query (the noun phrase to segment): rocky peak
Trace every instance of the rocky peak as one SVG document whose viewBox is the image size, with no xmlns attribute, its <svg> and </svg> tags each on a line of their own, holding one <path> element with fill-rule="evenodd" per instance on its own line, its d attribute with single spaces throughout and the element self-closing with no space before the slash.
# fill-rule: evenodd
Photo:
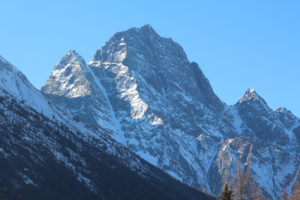
<svg viewBox="0 0 300 200">
<path fill-rule="evenodd" d="M 293 129 L 297 127 L 298 126 L 300 126 L 300 122 L 298 118 L 289 110 L 286 108 L 281 108 L 283 107 L 279 108 L 275 111 L 275 112 L 282 123 L 289 129 Z"/>
<path fill-rule="evenodd" d="M 270 108 L 269 107 L 263 98 L 252 88 L 248 88 L 243 97 L 239 99 L 236 105 L 243 114 L 243 115 L 247 114 L 260 116 L 258 115 L 267 115 L 274 116 L 274 111 Z"/>
<path fill-rule="evenodd" d="M 284 112 L 289 111 L 285 108 L 279 107 L 281 108 L 276 109 L 276 112 Z"/>
<path fill-rule="evenodd" d="M 69 50 L 61 60 L 55 67 L 56 69 L 60 69 L 65 67 L 69 65 L 76 66 L 78 66 L 85 69 L 86 65 L 84 58 L 79 55 L 75 50 Z"/>
<path fill-rule="evenodd" d="M 254 168 L 258 182 L 270 195 L 277 187 L 272 184 L 276 176 L 285 178 L 290 176 L 287 170 L 280 170 L 262 180 L 261 168 L 266 171 L 273 167 L 287 167 L 289 163 L 273 163 L 272 154 L 259 155 L 260 152 L 267 152 L 273 146 L 286 147 L 290 145 L 290 130 L 298 130 L 292 120 L 286 121 L 283 115 L 282 121 L 278 116 L 253 89 L 249 88 L 237 104 L 231 107 L 224 104 L 214 93 L 207 78 L 196 63 L 189 62 L 182 48 L 172 40 L 158 35 L 151 26 L 147 25 L 140 28 L 132 28 L 126 31 L 117 33 L 102 47 L 98 49 L 90 65 L 86 66 L 84 62 L 79 62 L 78 56 L 73 52 L 69 52 L 56 67 L 50 78 L 42 90 L 46 93 L 69 97 L 82 97 L 90 92 L 90 84 L 94 92 L 83 98 L 57 98 L 63 105 L 90 125 L 99 127 L 112 132 L 111 136 L 147 161 L 167 171 L 185 183 L 192 183 L 195 187 L 204 186 L 210 191 L 218 192 L 221 188 L 222 175 L 216 175 L 221 165 L 216 165 L 219 155 L 238 140 L 236 149 L 227 152 L 229 156 L 235 157 L 235 153 L 245 157 L 248 151 L 245 147 L 252 142 L 252 138 L 258 138 L 260 143 L 255 146 L 261 149 L 254 157 L 257 161 L 251 164 L 259 163 L 259 167 Z M 218 150 L 218 142 L 224 142 L 224 146 Z M 249 141 L 239 140 L 240 137 L 248 137 Z M 220 156 L 226 162 L 232 159 Z M 292 127 L 287 130 L 283 123 Z M 238 136 L 234 135 L 235 129 L 239 132 Z M 284 183 L 283 179 L 278 181 L 279 185 Z M 87 73 L 80 69 L 87 67 Z M 233 158 L 232 166 L 236 165 Z M 227 136 L 234 137 L 227 140 Z"/>
<path fill-rule="evenodd" d="M 74 50 L 69 50 L 57 65 L 55 65 L 54 69 L 50 77 L 45 84 L 41 89 L 43 93 L 73 98 L 90 94 L 90 86 L 88 81 L 86 75 L 88 71 L 88 67 L 86 63 L 82 57 Z"/>
<path fill-rule="evenodd" d="M 96 54 L 93 58 L 93 61 L 114 62 L 121 62 L 125 60 L 125 57 L 130 60 L 137 57 L 141 60 L 145 60 L 154 64 L 156 64 L 152 62 L 155 60 L 160 60 L 164 57 L 174 57 L 174 59 L 188 61 L 185 53 L 181 46 L 169 38 L 165 38 L 158 35 L 154 29 L 150 25 L 146 25 L 139 28 L 131 28 L 125 31 L 119 32 L 113 35 L 113 36 L 104 46 L 97 50 Z M 123 59 L 115 59 L 122 53 L 122 51 L 124 55 Z"/>
<path fill-rule="evenodd" d="M 238 103 L 242 103 L 248 101 L 258 101 L 262 99 L 256 92 L 253 88 L 248 88 L 244 95 L 241 99 L 239 99 Z"/>
<path fill-rule="evenodd" d="M 253 111 L 260 113 L 267 112 L 273 112 L 268 106 L 268 105 L 264 99 L 252 88 L 248 88 L 243 97 L 239 99 L 236 105 L 240 107 L 243 107 L 248 110 L 252 112 Z"/>
<path fill-rule="evenodd" d="M 128 29 L 127 31 L 123 31 L 122 33 L 129 34 L 134 34 L 132 33 L 139 34 L 140 34 L 144 36 L 151 37 L 160 37 L 157 33 L 153 28 L 151 25 L 147 24 L 141 27 L 137 28 L 136 27 Z"/>
<path fill-rule="evenodd" d="M 280 107 L 276 109 L 275 112 L 279 114 L 293 115 L 293 113 L 288 109 L 284 107 Z"/>
<path fill-rule="evenodd" d="M 196 63 L 190 63 L 182 47 L 171 39 L 159 36 L 153 28 L 148 24 L 140 28 L 133 28 L 117 33 L 102 47 L 98 49 L 90 65 L 97 68 L 101 68 L 115 75 L 115 82 L 120 86 L 124 86 L 121 91 L 131 91 L 132 87 L 137 87 L 136 92 L 140 93 L 138 99 L 142 99 L 146 104 L 148 99 L 155 102 L 164 103 L 166 96 L 173 99 L 175 94 L 180 99 L 187 96 L 191 96 L 197 103 L 205 105 L 214 111 L 221 112 L 225 108 L 223 104 L 214 93 L 209 82 Z M 152 92 L 157 90 L 158 94 L 154 96 Z M 162 104 L 163 107 L 167 105 Z"/>
<path fill-rule="evenodd" d="M 283 146 L 288 144 L 289 140 L 289 134 L 286 133 L 286 128 L 292 126 L 293 121 L 288 121 L 285 115 L 281 115 L 271 109 L 260 95 L 257 94 L 253 88 L 249 88 L 244 95 L 238 102 L 235 106 L 237 107 L 240 116 L 244 123 L 250 129 L 247 129 L 246 133 L 256 137 L 262 141 L 266 144 L 271 144 L 275 142 L 275 141 L 279 144 Z"/>
</svg>

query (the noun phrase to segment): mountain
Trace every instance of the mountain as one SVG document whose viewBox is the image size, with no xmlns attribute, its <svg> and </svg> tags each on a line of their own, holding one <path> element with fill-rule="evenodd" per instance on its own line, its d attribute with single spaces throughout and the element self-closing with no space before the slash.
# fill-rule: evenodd
<svg viewBox="0 0 300 200">
<path fill-rule="evenodd" d="M 198 188 L 202 188 L 214 194 L 219 194 L 224 183 L 230 181 L 234 177 L 238 170 L 237 166 L 247 167 L 256 184 L 260 186 L 264 195 L 271 199 L 279 199 L 282 190 L 290 192 L 296 179 L 296 175 L 299 168 L 299 150 L 300 120 L 289 111 L 282 109 L 275 111 L 269 108 L 266 102 L 252 89 L 248 89 L 244 96 L 234 105 L 227 105 L 216 96 L 208 80 L 199 67 L 197 63 L 189 61 L 182 47 L 171 39 L 159 36 L 149 24 L 140 28 L 132 28 L 126 31 L 116 33 L 104 46 L 97 50 L 91 62 L 87 63 L 74 51 L 68 52 L 54 69 L 50 77 L 41 90 L 46 95 L 56 103 L 63 106 L 91 127 L 108 132 L 110 136 L 150 163 L 158 167 L 180 181 Z"/>
<path fill-rule="evenodd" d="M 214 199 L 214 198 L 177 181 L 157 168 L 151 165 L 130 151 L 123 145 L 111 138 L 108 133 L 81 122 L 78 117 L 60 106 L 56 105 L 38 90 L 34 88 L 22 73 L 0 56 L 0 169 L 0 199 L 96 199 L 202 199 Z M 73 82 L 73 86 L 67 84 L 71 82 L 71 77 L 65 81 L 66 85 L 53 86 L 65 91 L 56 94 L 75 96 L 87 95 L 93 87 L 83 77 L 87 70 L 84 66 L 84 61 L 71 50 L 64 59 L 65 63 L 74 63 L 69 69 L 69 74 L 75 74 L 80 78 L 79 82 Z M 81 88 L 72 93 L 71 90 L 77 87 Z M 63 66 L 59 65 L 57 69 Z"/>
</svg>

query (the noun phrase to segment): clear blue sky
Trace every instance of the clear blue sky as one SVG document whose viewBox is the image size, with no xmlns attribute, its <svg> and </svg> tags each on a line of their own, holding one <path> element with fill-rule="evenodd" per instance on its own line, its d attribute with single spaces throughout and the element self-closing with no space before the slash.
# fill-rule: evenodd
<svg viewBox="0 0 300 200">
<path fill-rule="evenodd" d="M 54 66 L 69 49 L 75 49 L 89 62 L 97 48 L 101 47 L 115 32 L 125 30 L 131 27 L 138 27 L 149 23 L 160 35 L 172 38 L 183 46 L 190 60 L 198 63 L 210 81 L 217 95 L 228 104 L 234 104 L 244 93 L 248 87 L 253 87 L 267 101 L 271 108 L 275 109 L 281 106 L 292 110 L 295 115 L 300 116 L 300 1 L 252 0 L 220 1 L 180 0 L 131 0 L 127 1 L 121 0 L 52 0 L 46 1 L 0 0 L 0 54 L 20 69 L 36 87 L 40 88 L 47 79 Z"/>
</svg>

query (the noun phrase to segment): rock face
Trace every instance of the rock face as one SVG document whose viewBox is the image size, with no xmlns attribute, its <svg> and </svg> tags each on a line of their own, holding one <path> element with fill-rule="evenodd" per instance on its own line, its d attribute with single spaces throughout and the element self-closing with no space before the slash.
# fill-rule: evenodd
<svg viewBox="0 0 300 200">
<path fill-rule="evenodd" d="M 55 105 L 29 83 L 25 76 L 0 56 L 0 194 L 0 199 L 84 199 L 182 199 L 213 199 L 213 198 L 177 181 L 137 156 L 124 146 L 112 139 L 109 135 L 98 129 L 96 134 L 93 127 L 89 127 L 70 112 Z M 68 98 L 89 95 L 94 88 L 89 82 L 89 76 L 85 77 L 87 70 L 85 63 L 74 51 L 70 51 L 56 67 L 57 78 L 62 76 L 59 70 L 64 68 L 66 79 L 53 79 L 53 81 L 59 80 L 61 84 L 54 85 L 50 89 L 58 90 L 56 95 L 64 95 Z"/>
<path fill-rule="evenodd" d="M 207 79 L 196 63 L 188 61 L 186 55 L 181 46 L 171 39 L 160 37 L 151 26 L 147 25 L 140 28 L 132 28 L 126 31 L 116 33 L 104 46 L 97 50 L 91 62 L 87 65 L 79 55 L 73 51 L 69 52 L 55 68 L 49 79 L 41 90 L 55 102 L 67 108 L 71 112 L 96 130 L 104 130 L 113 138 L 150 163 L 162 169 L 177 179 L 193 186 L 203 188 L 218 195 L 224 182 L 235 176 L 237 165 L 246 166 L 252 166 L 250 171 L 255 181 L 262 189 L 262 193 L 271 199 L 277 199 L 283 190 L 291 191 L 299 165 L 299 147 L 300 121 L 289 111 L 282 109 L 275 111 L 271 110 L 266 103 L 253 89 L 249 89 L 244 96 L 234 105 L 230 106 L 225 104 L 216 96 Z"/>
</svg>

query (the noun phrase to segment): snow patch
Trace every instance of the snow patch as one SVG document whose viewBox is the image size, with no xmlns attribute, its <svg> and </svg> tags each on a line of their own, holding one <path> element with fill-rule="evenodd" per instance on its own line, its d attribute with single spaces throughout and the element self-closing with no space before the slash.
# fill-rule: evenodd
<svg viewBox="0 0 300 200">
<path fill-rule="evenodd" d="M 256 101 L 260 99 L 259 97 L 253 88 L 248 88 L 248 89 L 243 97 L 241 99 L 240 98 L 238 102 L 241 103 L 246 102 L 244 101 L 254 100 Z"/>
<path fill-rule="evenodd" d="M 26 175 L 20 172 L 19 173 L 19 174 L 22 178 L 25 184 L 30 185 L 28 184 L 35 185 L 36 187 L 36 185 L 33 181 L 32 179 L 31 179 Z"/>
<path fill-rule="evenodd" d="M 45 84 L 42 89 L 43 93 L 52 94 L 60 96 L 65 96 L 69 98 L 74 98 L 89 95 L 91 92 L 89 83 L 85 75 L 87 68 L 86 64 L 82 57 L 70 50 L 62 59 L 59 64 L 56 65 L 50 77 Z"/>
<path fill-rule="evenodd" d="M 242 126 L 243 122 L 239 114 L 237 107 L 233 106 L 234 107 L 230 107 L 232 108 L 230 109 L 233 116 L 234 117 L 233 124 L 239 134 L 242 134 Z"/>
<path fill-rule="evenodd" d="M 23 77 L 20 77 L 21 73 L 22 72 L 16 71 L 0 70 L 0 88 L 2 88 L 21 102 L 23 102 L 34 109 L 51 119 L 56 115 L 55 113 L 51 107 L 47 99 Z"/>
<path fill-rule="evenodd" d="M 156 116 L 155 115 L 154 121 L 153 119 L 152 125 L 162 125 L 163 123 L 162 119 Z"/>
<path fill-rule="evenodd" d="M 107 93 L 105 89 L 99 80 L 96 76 L 93 70 L 89 66 L 89 72 L 92 76 L 95 83 L 100 90 L 104 96 L 105 100 L 111 114 L 113 122 L 115 126 L 115 131 L 120 134 L 123 135 L 123 132 L 122 132 L 119 120 L 117 120 L 116 116 L 110 101 Z"/>
</svg>

